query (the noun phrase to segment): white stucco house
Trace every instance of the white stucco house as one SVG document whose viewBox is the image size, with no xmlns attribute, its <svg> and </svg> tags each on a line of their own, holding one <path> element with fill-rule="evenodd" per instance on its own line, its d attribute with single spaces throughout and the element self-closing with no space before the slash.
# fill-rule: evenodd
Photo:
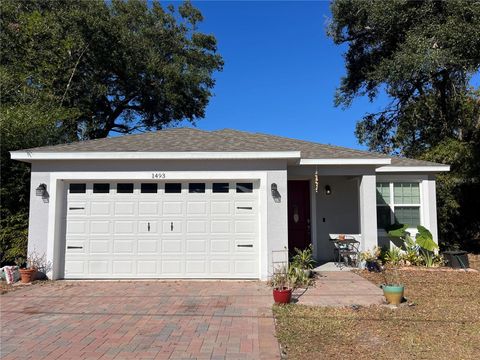
<svg viewBox="0 0 480 360">
<path fill-rule="evenodd" d="M 231 130 L 205 131 L 189 128 L 183 128 L 10 152 L 12 159 L 31 163 L 31 187 L 29 237 L 29 250 L 44 253 L 52 265 L 51 279 L 119 278 L 245 278 L 266 279 L 271 272 L 276 253 L 295 246 L 301 248 L 312 244 L 317 261 L 330 261 L 333 255 L 333 248 L 329 239 L 329 233 L 357 234 L 363 250 L 388 242 L 382 227 L 396 221 L 414 226 L 421 224 L 430 229 L 437 241 L 435 174 L 450 170 L 447 165 L 396 157 L 269 135 Z"/>
</svg>

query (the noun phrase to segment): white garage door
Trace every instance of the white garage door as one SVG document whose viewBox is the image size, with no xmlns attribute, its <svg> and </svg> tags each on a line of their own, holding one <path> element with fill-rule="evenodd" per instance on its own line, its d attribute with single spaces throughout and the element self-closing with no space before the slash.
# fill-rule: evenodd
<svg viewBox="0 0 480 360">
<path fill-rule="evenodd" d="M 239 181 L 189 182 L 160 182 L 152 183 L 112 182 L 72 183 L 68 185 L 65 261 L 65 279 L 82 278 L 259 278 L 258 186 L 255 181 Z"/>
</svg>

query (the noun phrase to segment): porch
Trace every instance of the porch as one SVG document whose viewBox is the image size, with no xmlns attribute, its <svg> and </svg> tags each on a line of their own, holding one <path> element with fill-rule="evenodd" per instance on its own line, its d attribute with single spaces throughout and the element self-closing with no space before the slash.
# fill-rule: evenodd
<svg viewBox="0 0 480 360">
<path fill-rule="evenodd" d="M 376 246 L 390 247 L 390 240 L 382 226 L 377 225 L 377 209 L 379 209 L 380 223 L 402 221 L 412 224 L 412 232 L 418 224 L 429 228 L 437 242 L 435 182 L 434 176 L 422 174 L 377 174 L 375 166 L 349 165 L 351 166 L 293 166 L 288 168 L 288 241 L 290 253 L 295 247 L 303 249 L 312 244 L 314 258 L 321 265 L 335 260 L 334 255 L 334 245 L 330 238 L 330 234 L 349 234 L 359 241 L 359 251 L 372 249 Z M 394 193 L 400 185 L 409 186 L 409 193 L 404 196 L 410 200 L 394 204 Z M 389 183 L 390 190 L 383 194 L 378 192 L 378 187 Z M 388 219 L 384 219 L 385 205 L 390 211 Z M 386 206 L 382 196 L 391 197 Z"/>
</svg>

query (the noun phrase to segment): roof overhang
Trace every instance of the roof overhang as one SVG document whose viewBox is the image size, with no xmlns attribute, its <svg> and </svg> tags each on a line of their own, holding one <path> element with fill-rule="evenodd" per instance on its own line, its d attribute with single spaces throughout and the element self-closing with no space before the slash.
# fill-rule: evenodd
<svg viewBox="0 0 480 360">
<path fill-rule="evenodd" d="M 423 172 L 421 173 L 430 172 L 435 172 L 433 173 L 442 172 L 446 172 L 450 171 L 450 165 L 433 165 L 431 166 L 383 166 L 376 169 L 376 172 L 381 173 L 387 173 L 410 172 Z"/>
<path fill-rule="evenodd" d="M 326 159 L 300 159 L 300 165 L 387 165 L 391 164 L 391 159 L 387 158 L 371 158 L 373 159 L 365 158 L 330 158 Z"/>
<path fill-rule="evenodd" d="M 25 151 L 14 151 L 10 153 L 12 159 L 27 162 L 39 160 L 125 160 L 132 159 L 155 160 L 215 160 L 268 159 L 300 159 L 300 151 L 285 151 L 263 152 L 47 152 Z"/>
</svg>

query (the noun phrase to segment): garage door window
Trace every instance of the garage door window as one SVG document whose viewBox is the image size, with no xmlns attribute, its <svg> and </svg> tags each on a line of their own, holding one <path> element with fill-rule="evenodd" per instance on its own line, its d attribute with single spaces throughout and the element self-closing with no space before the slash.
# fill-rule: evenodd
<svg viewBox="0 0 480 360">
<path fill-rule="evenodd" d="M 253 183 L 237 183 L 236 186 L 236 192 L 239 193 L 252 193 L 253 191 Z"/>
<path fill-rule="evenodd" d="M 94 183 L 93 186 L 93 193 L 109 193 L 110 188 L 110 184 L 106 183 Z"/>
<path fill-rule="evenodd" d="M 141 193 L 157 193 L 157 189 L 158 187 L 156 183 L 142 183 L 141 186 Z"/>
<path fill-rule="evenodd" d="M 228 193 L 229 191 L 229 183 L 213 183 L 212 190 L 213 193 Z"/>
<path fill-rule="evenodd" d="M 181 193 L 181 183 L 166 183 L 165 186 L 165 193 Z"/>
<path fill-rule="evenodd" d="M 205 183 L 189 183 L 189 193 L 205 193 Z"/>
<path fill-rule="evenodd" d="M 133 187 L 134 189 L 133 183 L 118 183 L 117 186 L 117 193 L 133 193 Z"/>
<path fill-rule="evenodd" d="M 86 193 L 86 184 L 70 184 L 69 188 L 69 192 L 72 193 Z"/>
</svg>

